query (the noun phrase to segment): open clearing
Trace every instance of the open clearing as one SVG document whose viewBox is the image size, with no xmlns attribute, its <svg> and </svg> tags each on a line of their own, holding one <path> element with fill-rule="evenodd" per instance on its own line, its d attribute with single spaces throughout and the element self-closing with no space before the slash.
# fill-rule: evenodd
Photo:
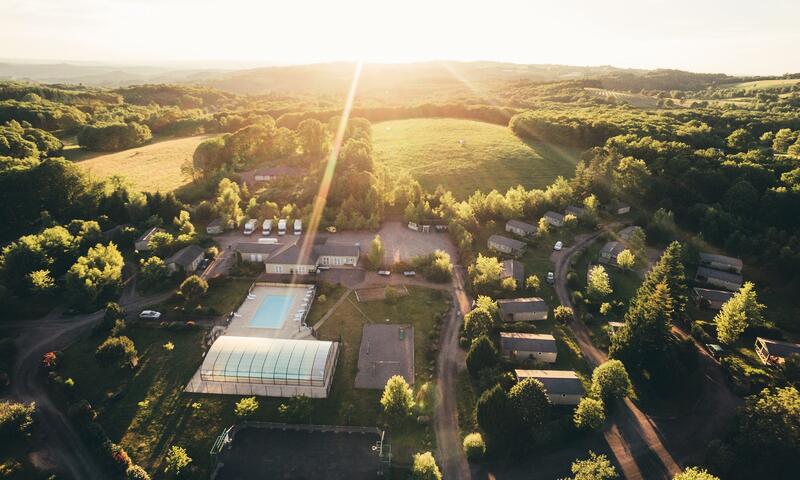
<svg viewBox="0 0 800 480">
<path fill-rule="evenodd" d="M 381 122 L 373 125 L 373 142 L 376 159 L 384 163 L 392 176 L 407 173 L 418 180 L 424 188 L 431 190 L 440 184 L 452 191 L 457 198 L 465 198 L 478 189 L 487 192 L 494 189 L 505 192 L 508 188 L 521 185 L 527 188 L 544 188 L 558 176 L 571 176 L 579 156 L 579 150 L 538 142 L 523 142 L 506 127 L 476 121 L 446 118 L 442 119 L 415 119 Z"/>
<path fill-rule="evenodd" d="M 150 192 L 160 191 L 165 192 L 175 190 L 188 182 L 181 172 L 181 165 L 187 160 L 191 160 L 197 145 L 212 135 L 190 137 L 167 140 L 127 150 L 100 155 L 76 162 L 80 167 L 100 178 L 106 178 L 116 175 L 123 177 L 129 181 L 135 189 Z"/>
<path fill-rule="evenodd" d="M 800 79 L 773 79 L 769 80 L 760 80 L 719 85 L 722 88 L 736 88 L 750 90 L 761 90 L 786 87 L 790 87 L 799 83 L 800 83 Z"/>
</svg>

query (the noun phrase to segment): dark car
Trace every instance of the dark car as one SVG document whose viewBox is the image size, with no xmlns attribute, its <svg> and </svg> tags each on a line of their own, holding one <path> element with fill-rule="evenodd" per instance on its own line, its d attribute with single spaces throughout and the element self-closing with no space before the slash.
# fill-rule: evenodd
<svg viewBox="0 0 800 480">
<path fill-rule="evenodd" d="M 207 258 L 204 258 L 198 265 L 197 270 L 201 272 L 206 270 L 211 263 L 211 259 Z"/>
</svg>

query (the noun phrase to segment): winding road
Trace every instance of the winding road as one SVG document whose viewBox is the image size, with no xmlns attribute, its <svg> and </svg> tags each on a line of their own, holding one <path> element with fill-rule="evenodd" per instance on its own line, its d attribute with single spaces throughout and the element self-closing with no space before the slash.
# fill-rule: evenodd
<svg viewBox="0 0 800 480">
<path fill-rule="evenodd" d="M 88 314 L 66 317 L 61 310 L 57 310 L 42 318 L 33 320 L 10 322 L 4 325 L 19 332 L 16 342 L 19 353 L 13 366 L 10 396 L 16 400 L 28 403 L 35 402 L 37 406 L 37 430 L 43 434 L 43 440 L 38 443 L 39 449 L 33 456 L 34 462 L 45 469 L 58 471 L 69 478 L 91 480 L 108 478 L 94 456 L 88 449 L 68 418 L 49 397 L 44 376 L 40 370 L 40 363 L 43 353 L 65 349 L 90 332 L 93 326 L 103 318 L 104 310 Z M 138 297 L 135 293 L 135 281 L 130 281 L 119 301 L 127 311 L 134 312 L 167 299 L 172 292 L 146 297 Z"/>
<path fill-rule="evenodd" d="M 470 468 L 463 450 L 458 420 L 457 397 L 457 384 L 459 372 L 465 368 L 465 354 L 458 344 L 461 319 L 470 309 L 470 302 L 465 292 L 462 269 L 457 266 L 453 268 L 452 291 L 454 306 L 440 334 L 440 348 L 437 360 L 437 403 L 433 419 L 437 445 L 437 456 L 444 479 L 471 479 Z"/>
</svg>

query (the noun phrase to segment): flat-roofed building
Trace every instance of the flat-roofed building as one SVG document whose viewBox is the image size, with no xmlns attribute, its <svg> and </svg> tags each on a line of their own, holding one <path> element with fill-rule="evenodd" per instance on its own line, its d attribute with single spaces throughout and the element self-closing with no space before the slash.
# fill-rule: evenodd
<svg viewBox="0 0 800 480">
<path fill-rule="evenodd" d="M 555 363 L 557 359 L 557 347 L 556 340 L 551 334 L 540 334 L 509 332 L 500 332 L 500 339 L 501 353 L 505 359 L 522 362 L 529 361 L 548 363 Z"/>
<path fill-rule="evenodd" d="M 713 269 L 741 274 L 743 266 L 743 261 L 738 258 L 721 255 L 706 253 L 699 253 L 699 265 Z"/>
<path fill-rule="evenodd" d="M 698 282 L 713 286 L 724 288 L 731 291 L 736 291 L 741 288 L 743 281 L 743 277 L 739 274 L 717 270 L 700 266 L 702 267 L 698 267 L 695 279 Z"/>
<path fill-rule="evenodd" d="M 501 320 L 507 322 L 530 321 L 546 320 L 548 317 L 549 307 L 543 299 L 538 297 L 529 297 L 527 298 L 503 299 L 497 301 Z"/>
<path fill-rule="evenodd" d="M 515 372 L 517 379 L 521 381 L 526 378 L 533 378 L 540 381 L 544 386 L 548 397 L 551 403 L 555 405 L 577 405 L 586 393 L 582 382 L 575 371 L 549 370 L 529 370 L 517 369 Z"/>
</svg>

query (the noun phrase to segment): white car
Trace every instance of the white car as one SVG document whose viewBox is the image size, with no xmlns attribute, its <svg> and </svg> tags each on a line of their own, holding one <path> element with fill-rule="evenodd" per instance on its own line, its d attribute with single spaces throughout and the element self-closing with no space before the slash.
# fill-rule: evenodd
<svg viewBox="0 0 800 480">
<path fill-rule="evenodd" d="M 376 273 L 379 275 L 384 276 L 389 276 L 391 275 L 391 271 L 387 270 L 380 270 Z"/>
<path fill-rule="evenodd" d="M 558 251 L 562 250 L 563 246 L 563 245 L 562 241 L 557 241 L 554 246 L 554 250 L 557 251 Z"/>
<path fill-rule="evenodd" d="M 156 320 L 160 319 L 161 315 L 162 315 L 161 312 L 150 310 L 144 310 L 139 314 L 139 318 L 145 320 Z"/>
<path fill-rule="evenodd" d="M 414 271 L 405 271 L 404 270 L 403 275 L 407 277 L 411 277 L 416 276 L 416 272 Z"/>
<path fill-rule="evenodd" d="M 548 284 L 554 284 L 554 272 L 548 272 L 547 275 L 546 280 Z"/>
</svg>

